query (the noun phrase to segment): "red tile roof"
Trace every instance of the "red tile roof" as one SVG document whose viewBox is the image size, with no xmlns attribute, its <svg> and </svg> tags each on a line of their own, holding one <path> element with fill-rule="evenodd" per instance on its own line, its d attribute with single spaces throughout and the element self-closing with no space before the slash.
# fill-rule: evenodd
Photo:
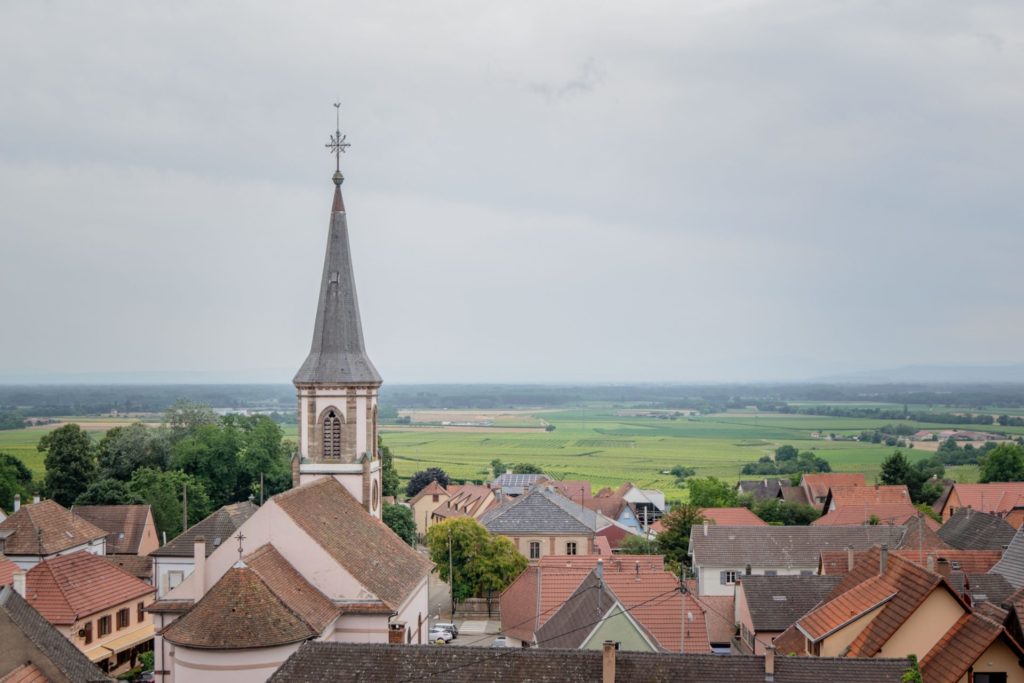
<svg viewBox="0 0 1024 683">
<path fill-rule="evenodd" d="M 1017 507 L 1024 505 L 1024 482 L 994 482 L 983 484 L 967 484 L 957 483 L 953 485 L 953 489 L 960 501 L 958 507 L 967 507 L 984 512 L 1005 513 Z"/>
<path fill-rule="evenodd" d="M 852 506 L 877 505 L 911 503 L 909 492 L 905 485 L 877 485 L 873 486 L 857 485 L 831 485 L 830 490 L 831 503 L 837 508 Z"/>
<path fill-rule="evenodd" d="M 951 563 L 956 562 L 960 570 L 969 574 L 987 573 L 999 560 L 1002 554 L 998 551 L 986 551 L 943 549 L 927 549 L 919 550 L 915 548 L 890 551 L 890 556 L 897 556 L 908 560 L 922 567 L 927 567 L 929 555 L 933 558 L 936 568 L 940 559 L 946 559 Z M 849 561 L 848 553 L 844 551 L 830 551 L 822 553 L 822 573 L 826 575 L 843 575 L 847 573 Z M 855 551 L 854 556 L 855 564 L 864 557 L 868 551 Z"/>
<path fill-rule="evenodd" d="M 153 594 L 156 589 L 108 562 L 83 550 L 70 554 L 48 559 L 38 564 L 26 574 L 26 599 L 39 613 L 51 623 L 59 625 L 73 624 L 77 619 L 108 609 L 125 602 Z"/>
<path fill-rule="evenodd" d="M 39 503 L 24 505 L 0 524 L 0 530 L 10 530 L 14 532 L 6 541 L 4 552 L 9 556 L 32 555 L 50 555 L 108 536 L 106 531 L 79 517 L 53 500 L 45 500 Z"/>
<path fill-rule="evenodd" d="M 139 505 L 96 505 L 74 506 L 72 512 L 81 518 L 108 532 L 106 550 L 107 554 L 137 554 L 145 535 L 150 517 L 150 505 Z M 156 531 L 154 526 L 149 529 L 155 535 Z"/>
<path fill-rule="evenodd" d="M 0 586 L 10 585 L 13 581 L 13 573 L 20 571 L 20 567 L 2 555 L 0 555 Z"/>
<path fill-rule="evenodd" d="M 0 678 L 0 683 L 50 683 L 50 681 L 40 669 L 35 665 L 30 662 L 21 665 Z"/>
<path fill-rule="evenodd" d="M 860 473 L 830 473 L 826 474 L 804 474 L 801 480 L 801 485 L 808 490 L 813 498 L 825 498 L 830 488 L 837 486 L 865 486 L 865 480 L 864 475 Z M 812 499 L 811 504 L 815 503 Z"/>
<path fill-rule="evenodd" d="M 433 480 L 408 501 L 411 506 L 427 495 L 440 495 L 449 496 L 448 491 L 435 480 Z"/>
<path fill-rule="evenodd" d="M 922 660 L 920 666 L 923 677 L 929 683 L 955 683 L 963 678 L 969 669 L 997 638 L 1002 638 L 1019 659 L 1024 659 L 1024 650 L 1007 635 L 1001 624 L 976 612 L 963 615 Z"/>
<path fill-rule="evenodd" d="M 879 504 L 849 505 L 840 507 L 820 517 L 811 524 L 818 526 L 854 526 L 868 524 L 874 518 L 881 524 L 900 526 L 909 526 L 911 520 L 917 517 L 919 512 L 911 503 L 898 503 L 896 504 Z M 930 517 L 924 517 L 924 523 L 933 531 L 938 531 L 940 524 Z"/>
<path fill-rule="evenodd" d="M 582 499 L 584 506 L 589 507 L 586 503 L 592 496 L 592 489 L 590 481 L 574 480 L 563 480 L 559 481 L 551 481 L 550 485 L 566 497 L 579 503 Z"/>
<path fill-rule="evenodd" d="M 711 508 L 703 509 L 701 513 L 705 520 L 711 523 L 722 525 L 739 526 L 769 526 L 766 522 L 755 515 L 750 509 L 743 507 L 732 507 L 730 508 Z"/>
<path fill-rule="evenodd" d="M 318 634 L 338 617 L 340 610 L 333 602 L 311 584 L 270 544 L 265 544 L 245 558 L 244 562 L 254 571 L 285 605 L 312 627 Z"/>
</svg>

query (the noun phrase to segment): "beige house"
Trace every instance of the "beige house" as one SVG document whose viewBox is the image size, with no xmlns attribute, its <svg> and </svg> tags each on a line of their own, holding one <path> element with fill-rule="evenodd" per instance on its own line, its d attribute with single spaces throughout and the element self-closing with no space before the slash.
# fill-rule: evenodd
<svg viewBox="0 0 1024 683">
<path fill-rule="evenodd" d="M 24 577 L 26 600 L 93 662 L 106 672 L 117 672 L 134 666 L 140 653 L 151 649 L 154 633 L 152 618 L 145 610 L 154 599 L 156 589 L 101 558 L 84 551 L 79 552 L 48 559 L 32 568 Z"/>
<path fill-rule="evenodd" d="M 419 536 L 424 536 L 432 523 L 432 514 L 435 509 L 447 503 L 451 497 L 447 490 L 436 481 L 432 481 L 409 500 L 408 504 L 412 510 L 413 516 Z"/>
<path fill-rule="evenodd" d="M 128 555 L 147 556 L 159 547 L 160 543 L 150 505 L 93 505 L 73 506 L 72 513 L 107 532 L 106 555 Z"/>
<path fill-rule="evenodd" d="M 493 489 L 484 485 L 464 484 L 466 485 L 452 485 L 447 488 L 450 500 L 434 509 L 431 516 L 433 523 L 456 517 L 471 517 L 478 520 L 496 501 L 496 495 Z"/>
<path fill-rule="evenodd" d="M 971 607 L 943 577 L 901 557 L 890 555 L 885 546 L 865 553 L 829 596 L 828 600 L 801 618 L 775 640 L 775 646 L 785 655 L 834 657 L 902 658 L 912 654 L 918 656 L 924 680 L 930 683 L 990 683 L 995 682 L 1024 683 L 1024 649 L 1010 637 L 1000 622 Z"/>
<path fill-rule="evenodd" d="M 83 550 L 95 555 L 105 555 L 107 532 L 74 514 L 53 500 L 38 501 L 38 496 L 32 504 L 21 505 L 19 500 L 15 499 L 15 511 L 0 524 L 0 553 L 24 570 L 28 570 L 37 565 L 41 560 L 74 553 Z"/>
<path fill-rule="evenodd" d="M 538 487 L 515 499 L 491 508 L 478 519 L 492 533 L 507 536 L 520 552 L 533 563 L 548 555 L 592 555 L 595 551 L 594 540 L 598 523 L 597 513 L 569 500 L 555 491 L 542 487 Z"/>
</svg>

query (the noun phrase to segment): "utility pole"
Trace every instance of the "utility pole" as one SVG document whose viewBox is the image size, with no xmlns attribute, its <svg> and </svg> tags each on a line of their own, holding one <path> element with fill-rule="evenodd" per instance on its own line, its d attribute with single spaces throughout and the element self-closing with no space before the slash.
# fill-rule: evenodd
<svg viewBox="0 0 1024 683">
<path fill-rule="evenodd" d="M 188 509 L 187 488 L 187 484 L 183 484 L 183 504 L 182 513 L 183 525 L 182 532 L 188 529 Z"/>
<path fill-rule="evenodd" d="M 455 610 L 454 591 L 453 560 L 452 562 L 452 538 L 449 530 L 448 539 L 449 563 L 449 580 L 451 603 L 451 618 L 454 619 Z"/>
<path fill-rule="evenodd" d="M 262 471 L 260 474 L 260 506 L 262 506 L 264 502 L 264 474 Z"/>
</svg>

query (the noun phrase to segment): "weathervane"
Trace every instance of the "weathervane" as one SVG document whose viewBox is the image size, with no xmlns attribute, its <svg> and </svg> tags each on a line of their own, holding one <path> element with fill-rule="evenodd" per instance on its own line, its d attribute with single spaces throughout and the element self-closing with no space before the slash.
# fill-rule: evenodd
<svg viewBox="0 0 1024 683">
<path fill-rule="evenodd" d="M 242 541 L 246 538 L 240 530 L 238 534 L 235 538 L 238 540 L 239 547 L 238 545 L 239 562 L 242 563 L 243 550 L 243 546 Z"/>
<path fill-rule="evenodd" d="M 336 185 L 340 185 L 344 179 L 340 171 L 340 155 L 346 151 L 351 145 L 345 141 L 347 136 L 341 134 L 340 129 L 340 101 L 333 104 L 336 110 L 336 133 L 330 137 L 330 142 L 325 145 L 336 157 L 336 171 L 333 178 Z"/>
</svg>

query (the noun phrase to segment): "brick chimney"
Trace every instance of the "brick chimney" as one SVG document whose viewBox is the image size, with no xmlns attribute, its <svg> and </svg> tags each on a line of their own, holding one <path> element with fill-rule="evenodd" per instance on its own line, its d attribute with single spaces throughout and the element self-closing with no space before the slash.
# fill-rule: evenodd
<svg viewBox="0 0 1024 683">
<path fill-rule="evenodd" d="M 388 636 L 388 644 L 405 644 L 407 627 L 405 622 L 394 622 L 389 623 Z"/>
<path fill-rule="evenodd" d="M 194 565 L 192 578 L 193 582 L 193 597 L 197 603 L 204 595 L 206 590 L 205 583 L 206 546 L 205 537 L 201 535 L 195 538 L 194 543 L 194 555 L 193 557 Z"/>
<path fill-rule="evenodd" d="M 775 679 L 775 657 L 776 651 L 774 645 L 768 645 L 765 649 L 764 659 L 765 679 L 766 683 L 773 683 Z"/>
<path fill-rule="evenodd" d="M 887 544 L 882 544 L 880 551 L 879 570 L 879 575 L 884 575 L 887 570 L 889 555 L 889 549 Z"/>
<path fill-rule="evenodd" d="M 603 644 L 602 677 L 602 683 L 615 683 L 616 677 L 616 651 L 620 645 L 617 641 L 606 640 Z"/>
<path fill-rule="evenodd" d="M 854 567 L 855 561 L 855 555 L 853 545 L 849 545 L 847 549 L 847 568 L 848 572 L 852 572 Z"/>
</svg>

